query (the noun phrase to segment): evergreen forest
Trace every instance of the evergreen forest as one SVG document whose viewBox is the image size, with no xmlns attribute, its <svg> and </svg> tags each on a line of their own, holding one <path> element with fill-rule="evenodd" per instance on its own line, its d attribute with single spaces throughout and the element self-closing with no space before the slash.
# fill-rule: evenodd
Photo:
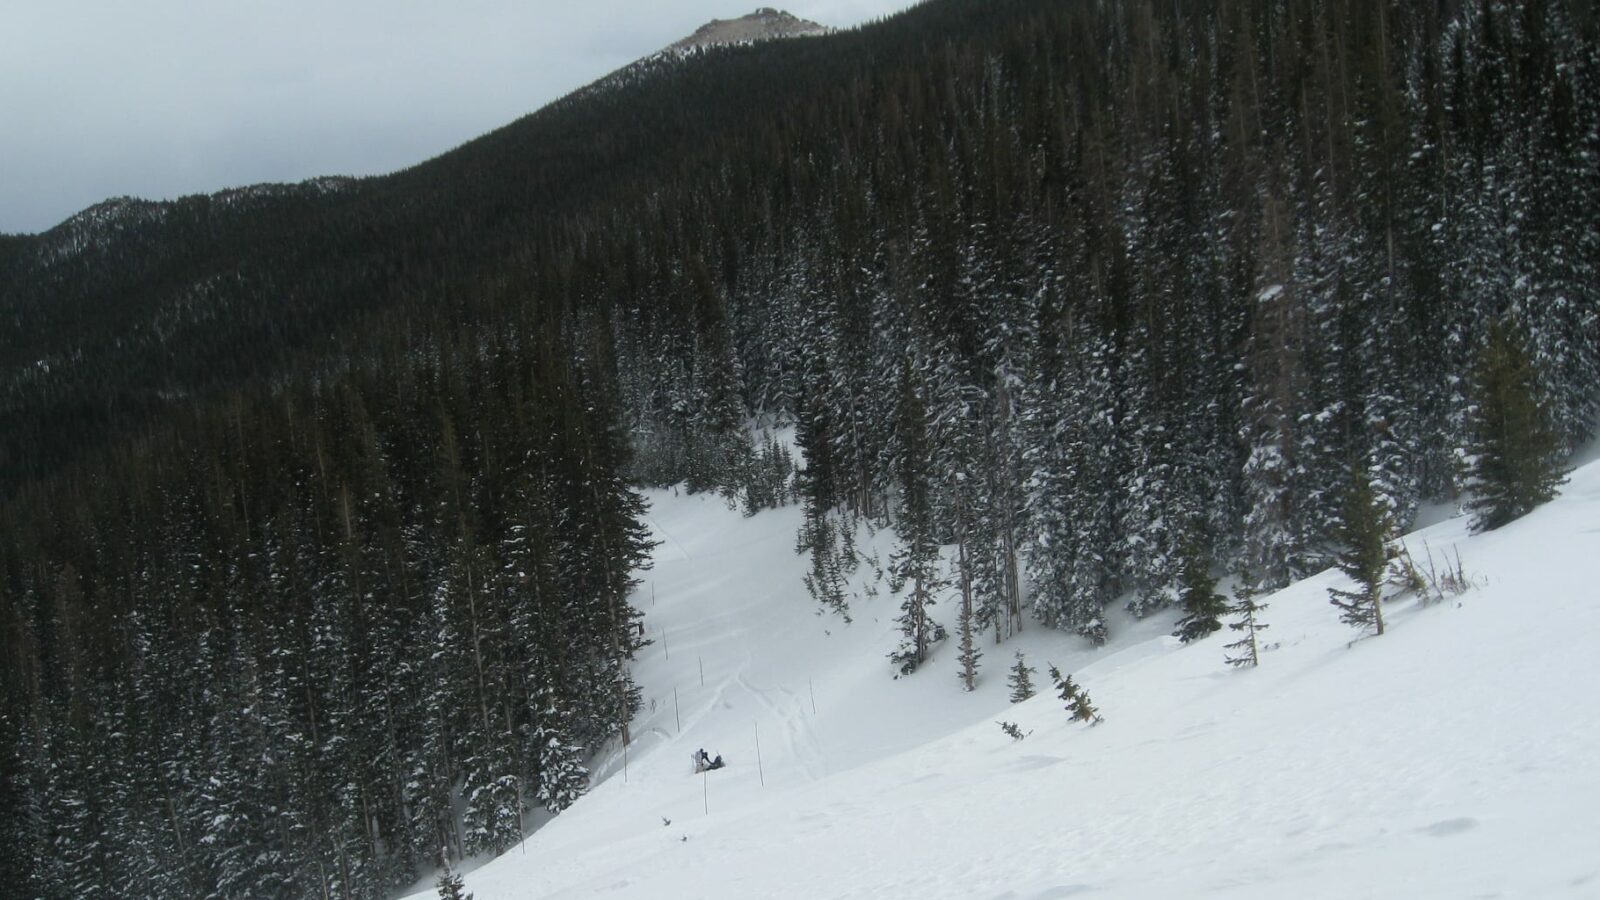
<svg viewBox="0 0 1600 900">
<path fill-rule="evenodd" d="M 39 235 L 0 235 L 0 897 L 383 897 L 466 855 L 501 852 L 585 790 L 592 755 L 625 741 L 640 698 L 628 662 L 645 640 L 628 597 L 651 551 L 640 488 L 681 484 L 747 508 L 804 502 L 811 594 L 845 620 L 856 524 L 894 525 L 904 549 L 890 564 L 907 639 L 885 672 L 911 678 L 930 652 L 960 654 L 964 681 L 1001 676 L 1017 629 L 1047 626 L 1102 643 L 1113 607 L 1140 614 L 1207 599 L 1220 573 L 1265 591 L 1340 561 L 1353 493 L 1375 521 L 1402 529 L 1424 504 L 1510 497 L 1481 515 L 1494 528 L 1550 496 L 1563 459 L 1594 436 L 1600 384 L 1600 21 L 1585 0 L 1206 0 L 929 0 L 883 22 L 825 36 L 652 57 L 445 155 L 385 177 L 260 186 L 165 202 L 111 199 Z M 754 434 L 750 423 L 793 425 L 804 463 Z"/>
</svg>

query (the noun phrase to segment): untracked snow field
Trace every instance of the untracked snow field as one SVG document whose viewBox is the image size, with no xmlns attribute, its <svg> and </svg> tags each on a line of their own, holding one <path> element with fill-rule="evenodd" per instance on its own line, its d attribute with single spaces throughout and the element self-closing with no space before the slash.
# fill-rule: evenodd
<svg viewBox="0 0 1600 900">
<path fill-rule="evenodd" d="M 1266 598 L 1261 667 L 1236 671 L 1223 663 L 1229 630 L 1186 646 L 1167 636 L 1177 613 L 1112 621 L 1112 644 L 1099 650 L 1031 623 L 1021 637 L 998 646 L 986 635 L 977 692 L 960 691 L 952 638 L 923 670 L 897 681 L 888 665 L 899 603 L 866 562 L 856 574 L 852 624 L 820 610 L 801 585 L 807 561 L 792 551 L 801 515 L 796 507 L 745 518 L 717 498 L 652 492 L 650 522 L 660 546 L 635 598 L 654 643 L 641 651 L 634 671 L 646 697 L 628 749 L 602 747 L 591 793 L 507 854 L 465 875 L 476 900 L 507 898 L 916 898 L 1477 898 L 1600 897 L 1600 463 L 1576 470 L 1559 500 L 1490 535 L 1469 536 L 1465 518 L 1443 521 L 1406 538 L 1417 560 L 1458 554 L 1474 588 L 1428 607 L 1407 596 L 1385 606 L 1390 633 L 1362 641 L 1329 603 L 1325 589 L 1343 578 L 1329 571 Z M 1075 676 L 1106 719 L 1094 728 L 1070 721 L 1048 684 L 1047 663 Z M 1016 706 L 1007 703 L 1006 675 L 1017 649 L 1025 652 L 1041 694 Z M 887 566 L 893 535 L 863 532 L 862 551 Z M 701 747 L 726 759 L 728 768 L 695 776 L 690 755 Z M 1028 736 L 1013 742 L 996 721 L 1015 721 Z M 945 600 L 933 613 L 949 625 L 954 603 Z"/>
</svg>

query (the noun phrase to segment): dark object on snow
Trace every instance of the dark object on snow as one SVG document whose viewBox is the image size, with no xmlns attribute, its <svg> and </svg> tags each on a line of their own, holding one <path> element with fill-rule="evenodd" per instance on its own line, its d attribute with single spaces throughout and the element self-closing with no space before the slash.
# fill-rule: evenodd
<svg viewBox="0 0 1600 900">
<path fill-rule="evenodd" d="M 722 768 L 726 765 L 719 753 L 715 758 L 708 766 L 707 769 L 714 770 Z"/>
</svg>

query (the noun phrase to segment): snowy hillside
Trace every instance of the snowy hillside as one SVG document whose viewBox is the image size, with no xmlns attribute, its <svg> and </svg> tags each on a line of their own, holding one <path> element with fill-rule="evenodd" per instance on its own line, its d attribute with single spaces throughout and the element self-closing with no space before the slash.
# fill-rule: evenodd
<svg viewBox="0 0 1600 900">
<path fill-rule="evenodd" d="M 1327 572 L 1265 599 L 1266 651 L 1260 669 L 1232 670 L 1222 662 L 1229 631 L 1185 647 L 1168 637 L 1174 615 L 1114 624 L 1112 647 L 1090 652 L 1077 639 L 1032 627 L 1017 642 L 986 646 L 979 691 L 961 693 L 949 644 L 923 672 L 894 681 L 887 664 L 898 600 L 886 592 L 855 602 L 853 626 L 819 612 L 800 585 L 804 561 L 793 553 L 797 508 L 745 519 L 714 498 L 653 493 L 651 522 L 662 545 L 637 599 L 654 640 L 635 669 L 646 698 L 629 753 L 604 756 L 590 794 L 507 855 L 466 875 L 476 898 L 814 898 L 1315 897 L 1600 897 L 1600 707 L 1592 693 L 1600 678 L 1600 608 L 1592 574 L 1600 546 L 1600 463 L 1576 470 L 1560 499 L 1498 532 L 1469 538 L 1464 518 L 1442 522 L 1407 538 L 1416 558 L 1456 551 L 1475 588 L 1444 603 L 1392 602 L 1386 636 L 1353 642 L 1324 591 L 1341 577 Z M 1053 662 L 1087 688 L 1106 720 L 1094 728 L 1070 722 L 1049 690 L 1014 708 L 1006 702 L 1005 672 L 1018 648 L 1041 673 Z M 699 747 L 728 758 L 727 770 L 691 775 L 689 755 Z M 1003 718 L 1031 734 L 1014 743 L 995 724 Z M 891 536 L 879 533 L 870 544 L 887 561 Z"/>
</svg>

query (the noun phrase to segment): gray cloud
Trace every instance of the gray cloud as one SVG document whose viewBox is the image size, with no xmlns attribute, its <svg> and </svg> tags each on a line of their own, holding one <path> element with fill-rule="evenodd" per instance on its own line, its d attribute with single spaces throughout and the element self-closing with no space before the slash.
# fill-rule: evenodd
<svg viewBox="0 0 1600 900">
<path fill-rule="evenodd" d="M 687 34 L 710 18 L 731 18 L 769 4 L 826 24 L 845 28 L 910 6 L 911 0 L 680 0 L 583 0 L 557 3 L 530 0 L 20 0 L 0 31 L 0 232 L 37 232 L 106 197 L 128 195 L 160 199 L 266 181 L 295 181 L 323 174 L 374 175 L 418 162 L 493 129 Z"/>
</svg>

